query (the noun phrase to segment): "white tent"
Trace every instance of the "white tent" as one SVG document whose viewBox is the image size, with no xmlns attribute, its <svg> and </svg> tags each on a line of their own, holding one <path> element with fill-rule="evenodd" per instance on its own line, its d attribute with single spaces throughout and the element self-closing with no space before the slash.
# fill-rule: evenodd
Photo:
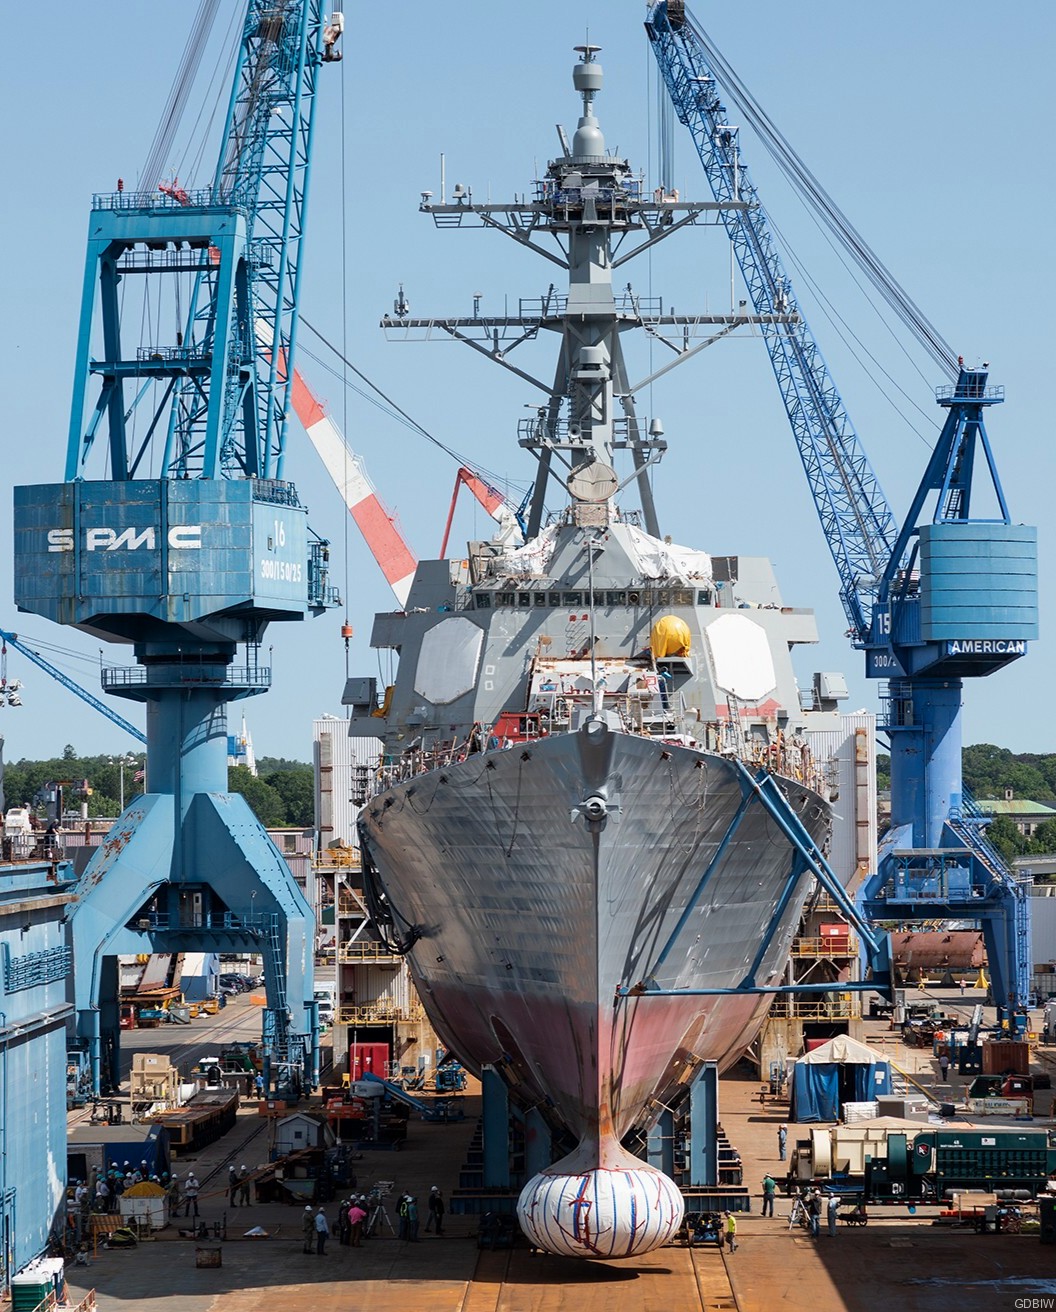
<svg viewBox="0 0 1056 1312">
<path fill-rule="evenodd" d="M 887 1063 L 887 1056 L 846 1035 L 838 1035 L 797 1060 L 811 1065 L 832 1064 L 872 1064 Z"/>
<path fill-rule="evenodd" d="M 845 1035 L 839 1035 L 797 1060 L 793 1071 L 790 1119 L 795 1122 L 838 1121 L 842 1104 L 872 1102 L 880 1095 L 890 1093 L 890 1066 L 886 1056 Z"/>
</svg>

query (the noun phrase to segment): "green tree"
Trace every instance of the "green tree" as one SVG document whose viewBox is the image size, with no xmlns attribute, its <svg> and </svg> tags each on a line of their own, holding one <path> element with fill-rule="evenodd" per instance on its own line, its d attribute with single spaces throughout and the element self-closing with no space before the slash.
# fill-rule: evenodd
<svg viewBox="0 0 1056 1312">
<path fill-rule="evenodd" d="M 987 836 L 1007 862 L 1011 863 L 1014 857 L 1022 855 L 1028 851 L 1030 844 L 1028 839 L 1020 833 L 1012 819 L 1007 816 L 997 816 L 987 828 Z"/>
<path fill-rule="evenodd" d="M 285 824 L 308 829 L 314 822 L 314 773 L 311 767 L 303 766 L 295 769 L 278 770 L 265 775 L 265 781 L 282 799 L 285 810 Z"/>
<path fill-rule="evenodd" d="M 1035 830 L 1030 840 L 1029 847 L 1029 852 L 1034 855 L 1045 855 L 1056 853 L 1056 820 L 1050 820 L 1042 823 Z"/>
<path fill-rule="evenodd" d="M 882 791 L 886 791 L 890 789 L 890 782 L 891 760 L 890 755 L 883 753 L 878 753 L 876 759 L 877 785 L 878 790 Z"/>
<path fill-rule="evenodd" d="M 988 744 L 977 744 L 964 749 L 962 759 L 965 785 L 979 798 L 1002 798 L 1010 787 L 1018 798 L 1047 801 L 1056 797 L 1056 756 L 1031 754 L 1014 755 L 1011 751 Z"/>
<path fill-rule="evenodd" d="M 278 758 L 264 755 L 257 757 L 256 762 L 259 777 L 265 777 L 276 772 L 307 770 L 311 771 L 313 767 L 308 763 L 286 758 Z"/>
<path fill-rule="evenodd" d="M 265 828 L 281 828 L 286 822 L 285 806 L 281 795 L 265 781 L 253 775 L 247 767 L 239 765 L 228 768 L 228 786 L 230 791 L 240 793 Z"/>
<path fill-rule="evenodd" d="M 5 792 L 8 806 L 35 806 L 39 794 L 47 783 L 71 777 L 78 772 L 71 769 L 71 759 L 53 758 L 45 761 L 34 761 L 23 759 L 14 764 L 5 766 Z"/>
</svg>

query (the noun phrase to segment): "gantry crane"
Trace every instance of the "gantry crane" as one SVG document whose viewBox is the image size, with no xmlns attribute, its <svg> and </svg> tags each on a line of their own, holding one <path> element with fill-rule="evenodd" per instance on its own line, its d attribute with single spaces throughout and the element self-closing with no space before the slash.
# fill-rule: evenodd
<svg viewBox="0 0 1056 1312">
<path fill-rule="evenodd" d="M 965 368 L 917 313 L 935 357 L 949 366 L 953 381 L 935 392 L 946 419 L 915 498 L 901 528 L 885 499 L 796 297 L 721 95 L 717 54 L 681 0 L 656 0 L 647 15 L 646 30 L 678 119 L 689 129 L 716 201 L 731 202 L 721 213 L 764 339 L 838 576 L 853 646 L 865 652 L 867 676 L 887 680 L 884 730 L 891 746 L 891 824 L 862 896 L 867 915 L 884 922 L 934 917 L 975 919 L 983 926 L 999 1019 L 1022 1029 L 1031 973 L 1029 897 L 983 834 L 980 814 L 963 792 L 961 767 L 961 708 L 963 679 L 989 675 L 1024 654 L 1037 633 L 1036 530 L 1012 524 L 985 429 L 985 410 L 1004 399 L 1002 389 L 988 386 L 988 366 Z M 990 480 L 997 511 L 989 519 L 972 514 L 972 498 L 981 464 Z M 885 273 L 875 260 L 869 274 L 882 282 Z M 893 302 L 905 294 L 887 284 Z"/>
<path fill-rule="evenodd" d="M 242 798 L 227 791 L 226 707 L 230 701 L 265 692 L 271 678 L 258 653 L 268 621 L 299 621 L 329 602 L 326 543 L 310 540 L 305 510 L 283 473 L 318 76 L 337 53 L 343 18 L 324 19 L 321 0 L 247 0 L 220 153 L 211 182 L 200 188 L 155 175 L 142 178 L 143 190 L 96 195 L 91 212 L 64 483 L 18 488 L 15 495 L 16 597 L 19 607 L 103 638 L 132 644 L 137 665 L 103 670 L 104 691 L 147 704 L 148 793 L 132 802 L 84 873 L 72 915 L 78 1038 L 90 1053 L 94 1089 L 116 1084 L 118 1076 L 118 954 L 196 950 L 262 953 L 265 971 L 264 1050 L 268 1087 L 287 1094 L 318 1075 L 313 983 L 313 914 L 284 860 Z"/>
</svg>

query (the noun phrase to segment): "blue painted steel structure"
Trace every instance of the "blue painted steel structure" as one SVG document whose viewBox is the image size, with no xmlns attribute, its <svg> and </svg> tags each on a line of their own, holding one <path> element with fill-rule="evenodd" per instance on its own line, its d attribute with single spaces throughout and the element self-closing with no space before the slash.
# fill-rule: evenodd
<svg viewBox="0 0 1056 1312">
<path fill-rule="evenodd" d="M 885 729 L 891 740 L 892 823 L 863 899 L 867 913 L 886 920 L 945 915 L 980 919 L 986 938 L 994 993 L 1002 1018 L 1021 1027 L 1030 984 L 1029 899 L 965 809 L 961 779 L 961 679 L 989 674 L 1023 654 L 1037 633 L 1036 530 L 1012 525 L 982 418 L 987 407 L 1003 399 L 1000 390 L 987 387 L 987 371 L 957 365 L 956 382 L 936 394 L 948 414 L 924 478 L 899 530 L 798 304 L 727 115 L 704 36 L 679 0 L 658 0 L 650 10 L 645 27 L 677 115 L 690 131 L 716 200 L 747 202 L 721 212 L 756 314 L 794 318 L 763 320 L 761 328 L 828 544 L 840 577 L 840 592 L 854 644 L 866 653 L 868 676 L 889 680 Z M 998 503 L 998 518 L 972 518 L 970 502 L 981 451 Z M 924 507 L 935 496 L 930 523 Z M 950 883 L 951 860 L 960 874 Z"/>
<path fill-rule="evenodd" d="M 104 690 L 146 704 L 149 794 L 132 802 L 82 876 L 73 923 L 78 1037 L 88 1046 L 97 1091 L 117 1082 L 119 1036 L 116 955 L 128 952 L 259 951 L 264 959 L 267 1001 L 263 1019 L 266 1073 L 271 1089 L 287 1095 L 318 1076 L 318 1033 L 313 996 L 312 914 L 285 861 L 241 797 L 227 792 L 227 702 L 267 691 L 271 671 L 259 663 L 259 645 L 269 620 L 298 621 L 329 602 L 326 543 L 310 540 L 305 509 L 282 474 L 318 74 L 334 52 L 340 24 L 323 24 L 321 0 L 248 0 L 221 151 L 211 187 L 195 191 L 161 180 L 156 191 L 95 196 L 90 222 L 65 483 L 16 489 L 16 597 L 19 607 L 112 641 L 133 643 L 137 666 L 103 671 Z M 163 336 L 130 351 L 141 330 L 139 304 L 126 304 L 130 285 L 145 289 L 142 303 L 168 307 L 169 328 L 160 313 L 149 320 Z M 88 470 L 101 462 L 103 478 L 89 480 Z"/>
<path fill-rule="evenodd" d="M 0 642 L 9 644 L 57 681 L 138 741 L 145 744 L 147 736 L 117 713 L 113 708 L 94 696 L 21 641 L 16 634 L 0 629 Z"/>
<path fill-rule="evenodd" d="M 115 481 L 135 477 L 157 435 L 164 436 L 162 478 L 282 478 L 292 374 L 284 365 L 295 349 L 303 233 L 307 215 L 317 79 L 321 64 L 334 53 L 318 0 L 248 0 L 218 163 L 211 187 L 189 191 L 154 178 L 144 181 L 156 191 L 95 196 L 90 230 L 65 478 L 84 477 L 100 422 L 108 422 L 110 474 Z M 189 274 L 184 327 L 172 343 L 145 345 L 129 360 L 121 356 L 122 282 L 130 277 Z M 104 340 L 103 353 L 91 353 L 96 286 Z M 92 380 L 100 389 L 85 423 Z M 125 387 L 137 389 L 130 403 Z"/>
<path fill-rule="evenodd" d="M 72 960 L 67 928 L 68 900 L 75 881 L 70 863 L 34 861 L 0 865 L 0 1288 L 7 1289 L 11 1276 L 43 1251 L 54 1223 L 63 1222 L 66 1151 L 66 1024 L 74 1008 L 66 999 Z"/>
</svg>

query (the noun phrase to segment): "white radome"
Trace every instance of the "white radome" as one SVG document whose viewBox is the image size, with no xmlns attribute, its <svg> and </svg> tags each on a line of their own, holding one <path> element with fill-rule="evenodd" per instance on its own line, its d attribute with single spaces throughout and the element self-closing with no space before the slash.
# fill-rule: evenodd
<svg viewBox="0 0 1056 1312">
<path fill-rule="evenodd" d="M 518 1202 L 517 1213 L 520 1226 L 533 1245 L 555 1255 L 602 1259 L 627 1258 L 645 1254 L 673 1240 L 684 1216 L 684 1200 L 676 1185 L 665 1175 L 643 1163 L 633 1168 L 610 1169 L 598 1168 L 573 1174 L 538 1173 L 523 1187 Z"/>
</svg>

